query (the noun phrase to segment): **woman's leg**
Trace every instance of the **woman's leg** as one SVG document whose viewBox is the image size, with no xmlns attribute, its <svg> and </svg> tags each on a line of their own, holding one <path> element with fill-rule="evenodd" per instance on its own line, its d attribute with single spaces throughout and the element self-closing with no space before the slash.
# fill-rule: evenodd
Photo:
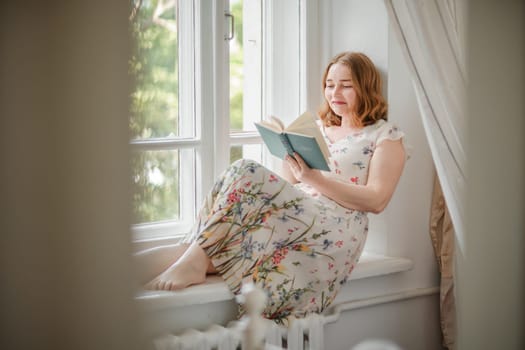
<svg viewBox="0 0 525 350">
<path fill-rule="evenodd" d="M 174 263 L 183 255 L 190 245 L 189 243 L 183 243 L 179 244 L 176 244 L 161 246 L 138 252 L 133 256 L 136 263 L 138 276 L 138 280 L 141 286 L 150 281 L 164 271 Z"/>
<path fill-rule="evenodd" d="M 179 260 L 172 260 L 172 264 L 161 269 L 164 271 L 144 285 L 146 289 L 155 289 L 170 290 L 181 289 L 193 284 L 203 283 L 207 274 L 217 273 L 210 259 L 199 244 L 194 242 L 199 241 L 204 248 L 209 247 L 225 236 L 226 229 L 211 230 L 213 232 L 205 232 L 210 227 L 215 225 L 220 218 L 224 209 L 220 209 L 223 204 L 227 204 L 229 199 L 228 195 L 231 190 L 236 190 L 238 185 L 238 180 L 245 176 L 254 173 L 256 168 L 260 165 L 252 161 L 239 160 L 230 166 L 217 180 L 205 199 L 198 216 L 197 221 L 191 235 L 188 240 L 193 242 L 189 248 Z M 202 234 L 212 234 L 200 240 Z M 250 181 L 247 177 L 246 181 Z"/>
<path fill-rule="evenodd" d="M 181 257 L 163 272 L 145 285 L 145 289 L 162 290 L 176 290 L 185 288 L 191 285 L 203 283 L 205 281 L 207 273 L 213 273 L 214 269 L 209 258 L 206 254 L 204 250 L 200 247 L 198 243 L 194 242 L 188 248 Z"/>
</svg>

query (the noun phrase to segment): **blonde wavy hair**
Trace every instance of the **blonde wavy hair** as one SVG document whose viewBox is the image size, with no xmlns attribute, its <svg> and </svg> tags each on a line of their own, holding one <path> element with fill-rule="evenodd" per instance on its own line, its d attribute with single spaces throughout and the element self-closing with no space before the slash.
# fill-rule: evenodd
<svg viewBox="0 0 525 350">
<path fill-rule="evenodd" d="M 335 56 L 328 64 L 323 74 L 322 83 L 323 93 L 326 87 L 326 81 L 329 70 L 333 64 L 339 63 L 349 68 L 356 96 L 356 103 L 354 109 L 354 118 L 353 122 L 355 126 L 360 127 L 370 125 L 381 119 L 387 120 L 387 104 L 382 94 L 382 79 L 377 69 L 371 60 L 365 54 L 357 52 L 344 52 Z M 341 125 L 341 117 L 336 115 L 331 108 L 326 98 L 319 109 L 319 116 L 322 121 L 324 126 L 328 127 L 334 125 L 338 126 Z"/>
</svg>

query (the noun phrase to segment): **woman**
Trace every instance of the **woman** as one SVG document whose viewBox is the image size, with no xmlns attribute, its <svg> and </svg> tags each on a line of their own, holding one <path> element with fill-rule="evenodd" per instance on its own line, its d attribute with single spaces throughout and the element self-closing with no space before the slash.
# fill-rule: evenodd
<svg viewBox="0 0 525 350">
<path fill-rule="evenodd" d="M 403 169 L 406 155 L 402 140 L 404 135 L 397 127 L 387 121 L 387 105 L 381 93 L 382 85 L 380 75 L 368 57 L 363 54 L 346 52 L 335 56 L 325 69 L 322 82 L 325 100 L 320 111 L 320 127 L 331 152 L 330 173 L 309 168 L 298 154 L 286 157 L 283 163 L 283 179 L 254 161 L 241 160 L 232 164 L 218 180 L 206 199 L 192 233 L 179 245 L 156 248 L 137 254 L 146 268 L 143 272 L 145 285 L 149 289 L 173 290 L 204 282 L 207 273 L 219 273 L 234 293 L 238 293 L 243 283 L 252 282 L 267 293 L 269 301 L 263 316 L 285 324 L 290 317 L 303 317 L 312 312 L 322 312 L 330 304 L 356 264 L 362 251 L 368 231 L 367 212 L 378 213 L 384 209 L 393 194 Z"/>
</svg>

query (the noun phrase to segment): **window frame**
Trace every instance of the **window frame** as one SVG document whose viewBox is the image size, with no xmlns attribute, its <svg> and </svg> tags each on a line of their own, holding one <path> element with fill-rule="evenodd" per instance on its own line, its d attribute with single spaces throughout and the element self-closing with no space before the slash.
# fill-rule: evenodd
<svg viewBox="0 0 525 350">
<path fill-rule="evenodd" d="M 176 241 L 189 232 L 204 197 L 213 184 L 215 179 L 229 164 L 229 148 L 235 145 L 262 144 L 259 135 L 253 131 L 230 133 L 229 110 L 229 90 L 224 86 L 229 83 L 229 42 L 225 38 L 230 26 L 225 16 L 229 9 L 229 0 L 195 0 L 180 2 L 179 18 L 180 30 L 192 32 L 189 39 L 181 35 L 179 49 L 181 64 L 190 65 L 192 69 L 180 69 L 179 74 L 181 92 L 193 91 L 184 96 L 185 105 L 181 105 L 180 114 L 191 115 L 196 123 L 182 127 L 194 129 L 194 138 L 179 138 L 131 141 L 131 150 L 193 150 L 192 156 L 180 161 L 189 171 L 181 171 L 181 188 L 184 192 L 181 196 L 181 221 L 152 222 L 132 226 L 133 240 L 141 245 L 150 243 L 159 244 Z M 319 70 L 317 21 L 318 1 L 297 0 L 293 2 L 269 1 L 262 4 L 263 15 L 261 19 L 263 28 L 262 39 L 263 51 L 262 60 L 261 115 L 279 115 L 286 123 L 292 120 L 303 111 L 319 104 L 318 82 L 310 77 Z M 262 162 L 271 169 L 278 169 L 278 162 L 265 151 Z M 216 150 L 228 150 L 223 153 Z"/>
<path fill-rule="evenodd" d="M 182 137 L 130 140 L 131 151 L 157 151 L 162 150 L 179 152 L 179 187 L 181 192 L 179 196 L 179 201 L 192 205 L 179 205 L 180 219 L 135 224 L 131 227 L 133 241 L 139 242 L 151 240 L 172 239 L 180 232 L 188 232 L 191 228 L 195 214 L 196 195 L 195 190 L 198 186 L 196 182 L 197 174 L 197 150 L 202 146 L 202 138 L 197 127 L 198 121 L 196 117 L 196 82 L 194 78 L 196 70 L 196 34 L 195 21 L 198 1 L 178 1 L 177 6 L 178 12 L 177 21 L 178 31 L 183 34 L 179 36 L 179 67 L 185 67 L 179 70 L 179 126 Z M 180 168 L 184 163 L 184 171 Z"/>
</svg>

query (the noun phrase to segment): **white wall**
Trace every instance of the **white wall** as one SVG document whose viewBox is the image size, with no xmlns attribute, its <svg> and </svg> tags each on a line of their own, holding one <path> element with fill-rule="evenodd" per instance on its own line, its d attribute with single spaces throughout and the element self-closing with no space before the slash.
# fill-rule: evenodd
<svg viewBox="0 0 525 350">
<path fill-rule="evenodd" d="M 330 23 L 327 24 L 331 30 L 329 38 L 325 38 L 330 44 L 329 50 L 333 53 L 328 58 L 342 51 L 350 50 L 355 51 L 361 51 L 367 54 L 374 62 L 381 72 L 385 73 L 388 68 L 388 28 L 387 13 L 381 0 L 364 1 L 356 0 L 333 0 L 326 2 L 325 6 L 329 6 L 329 19 Z"/>
<path fill-rule="evenodd" d="M 326 350 L 349 350 L 356 345 L 362 342 L 381 339 L 391 341 L 404 350 L 429 350 L 440 349 L 441 336 L 436 326 L 431 320 L 436 320 L 439 316 L 439 310 L 434 300 L 435 296 L 427 296 L 395 303 L 388 303 L 354 310 L 342 314 L 341 318 L 336 323 L 325 326 Z M 387 350 L 383 348 L 372 347 L 368 350 Z"/>
<path fill-rule="evenodd" d="M 392 201 L 386 210 L 378 216 L 371 215 L 371 232 L 365 249 L 375 252 L 412 258 L 416 263 L 416 271 L 421 272 L 416 279 L 418 284 L 422 283 L 427 286 L 436 285 L 437 278 L 435 260 L 428 232 L 428 227 L 433 178 L 433 164 L 429 148 L 425 137 L 417 103 L 409 72 L 395 37 L 389 31 L 387 14 L 382 0 L 364 1 L 334 0 L 330 2 L 331 12 L 331 35 L 327 40 L 331 41 L 331 56 L 343 51 L 361 51 L 368 55 L 384 74 L 389 110 L 389 120 L 395 122 L 405 131 L 411 151 L 411 155 Z"/>
</svg>

